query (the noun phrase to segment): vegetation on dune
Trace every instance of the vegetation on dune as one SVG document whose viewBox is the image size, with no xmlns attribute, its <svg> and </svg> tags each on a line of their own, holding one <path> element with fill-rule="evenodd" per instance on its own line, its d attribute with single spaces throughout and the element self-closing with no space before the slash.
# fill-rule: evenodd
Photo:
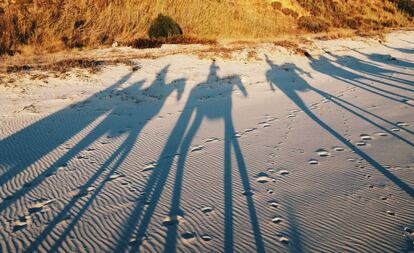
<svg viewBox="0 0 414 253">
<path fill-rule="evenodd" d="M 392 2 L 396 3 L 398 8 L 410 15 L 412 18 L 414 15 L 414 0 L 393 0 Z"/>
<path fill-rule="evenodd" d="M 226 38 L 234 39 L 272 38 L 278 35 L 303 30 L 310 32 L 322 32 L 332 28 L 369 29 L 379 29 L 386 27 L 404 26 L 412 23 L 413 7 L 413 0 L 254 0 L 134 0 L 7 0 L 0 2 L 0 54 L 13 54 L 17 52 L 24 54 L 36 54 L 46 52 L 55 52 L 67 48 L 97 47 L 103 45 L 110 45 L 115 41 L 131 45 L 136 45 L 169 42 L 174 36 L 174 40 L 182 43 Z M 183 33 L 186 39 L 176 39 Z"/>
<path fill-rule="evenodd" d="M 183 34 L 181 27 L 170 17 L 160 14 L 151 24 L 148 31 L 148 34 L 150 38 L 166 38 L 175 36 L 179 36 Z"/>
</svg>

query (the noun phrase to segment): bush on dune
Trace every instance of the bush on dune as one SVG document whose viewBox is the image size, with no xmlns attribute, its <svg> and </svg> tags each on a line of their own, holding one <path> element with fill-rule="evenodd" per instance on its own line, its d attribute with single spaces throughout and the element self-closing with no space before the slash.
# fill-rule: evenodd
<svg viewBox="0 0 414 253">
<path fill-rule="evenodd" d="M 159 14 L 157 18 L 152 22 L 148 32 L 149 37 L 152 38 L 166 38 L 175 36 L 179 36 L 183 34 L 181 27 L 174 21 L 171 17 L 160 14 Z"/>
<path fill-rule="evenodd" d="M 410 15 L 412 18 L 414 15 L 414 0 L 391 0 L 397 4 L 398 8 Z"/>
</svg>

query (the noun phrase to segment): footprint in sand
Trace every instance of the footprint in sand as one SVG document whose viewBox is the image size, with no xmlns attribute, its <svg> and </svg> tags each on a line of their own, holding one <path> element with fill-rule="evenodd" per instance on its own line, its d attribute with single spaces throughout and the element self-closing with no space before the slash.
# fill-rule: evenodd
<svg viewBox="0 0 414 253">
<path fill-rule="evenodd" d="M 366 134 L 361 134 L 360 137 L 362 141 L 367 141 L 372 140 L 372 137 L 370 135 Z"/>
<path fill-rule="evenodd" d="M 377 132 L 375 133 L 374 134 L 374 135 L 382 137 L 388 136 L 388 134 L 383 132 Z"/>
<path fill-rule="evenodd" d="M 276 224 L 278 224 L 282 222 L 282 219 L 279 217 L 274 217 L 273 219 L 272 217 L 272 222 Z"/>
<path fill-rule="evenodd" d="M 88 192 L 91 192 L 95 190 L 97 188 L 95 187 L 89 187 L 85 190 Z"/>
<path fill-rule="evenodd" d="M 355 145 L 361 147 L 368 145 L 367 144 L 367 143 L 363 141 L 358 141 L 360 142 L 356 142 Z"/>
<path fill-rule="evenodd" d="M 108 181 L 112 181 L 122 177 L 125 177 L 125 175 L 119 174 L 116 174 L 109 176 L 110 177 L 106 180 Z"/>
<path fill-rule="evenodd" d="M 265 122 L 261 122 L 258 124 L 264 128 L 270 127 L 271 125 L 269 123 Z"/>
<path fill-rule="evenodd" d="M 269 201 L 268 202 L 269 206 L 273 207 L 274 208 L 278 208 L 279 205 L 277 201 L 273 200 Z"/>
<path fill-rule="evenodd" d="M 346 150 L 342 147 L 338 146 L 336 146 L 332 147 L 333 150 L 339 152 L 345 151 Z"/>
<path fill-rule="evenodd" d="M 409 126 L 409 124 L 405 122 L 397 122 L 396 124 L 400 127 L 405 127 Z"/>
<path fill-rule="evenodd" d="M 316 153 L 321 157 L 326 157 L 330 155 L 330 154 L 327 150 L 323 149 L 319 149 L 315 151 L 317 152 Z"/>
<path fill-rule="evenodd" d="M 44 207 L 48 205 L 48 204 L 52 202 L 52 200 L 41 200 L 39 201 L 38 201 L 31 205 L 31 207 L 29 207 L 28 212 L 29 210 L 29 214 L 31 214 L 42 211 Z"/>
<path fill-rule="evenodd" d="M 27 227 L 28 225 L 32 223 L 32 219 L 30 215 L 26 215 L 28 216 L 24 216 L 17 218 L 19 219 L 14 222 L 13 232 L 16 232 Z"/>
<path fill-rule="evenodd" d="M 218 138 L 213 137 L 206 139 L 204 142 L 206 143 L 215 142 L 219 140 Z"/>
<path fill-rule="evenodd" d="M 144 172 L 150 171 L 153 170 L 157 167 L 157 163 L 155 162 L 152 162 L 148 163 L 143 167 L 141 171 Z"/>
<path fill-rule="evenodd" d="M 285 170 L 280 170 L 279 173 L 281 176 L 285 176 L 289 175 L 289 171 Z"/>
<path fill-rule="evenodd" d="M 272 173 L 276 173 L 276 170 L 275 170 L 271 168 L 270 168 L 267 170 L 268 172 L 274 174 Z"/>
<path fill-rule="evenodd" d="M 128 244 L 129 246 L 133 246 L 137 244 L 138 242 L 137 238 L 131 238 Z"/>
<path fill-rule="evenodd" d="M 81 160 L 85 160 L 89 159 L 89 158 L 83 155 L 79 155 L 78 157 L 77 155 L 77 159 Z"/>
<path fill-rule="evenodd" d="M 201 238 L 202 240 L 207 242 L 212 240 L 212 237 L 210 235 L 206 234 L 202 235 L 201 234 Z"/>
<path fill-rule="evenodd" d="M 238 133 L 235 133 L 233 137 L 235 138 L 239 138 L 242 137 L 242 134 Z"/>
<path fill-rule="evenodd" d="M 181 223 L 179 222 L 183 221 L 183 217 L 179 215 L 174 215 L 172 216 L 168 216 L 162 221 L 162 225 L 167 226 L 175 225 Z"/>
<path fill-rule="evenodd" d="M 252 189 L 248 189 L 250 190 L 242 191 L 242 195 L 247 196 L 252 196 L 254 193 Z"/>
<path fill-rule="evenodd" d="M 58 167 L 58 169 L 63 169 L 67 167 L 69 165 L 66 163 L 62 163 L 64 164 L 60 164 Z"/>
<path fill-rule="evenodd" d="M 247 133 L 252 132 L 257 129 L 255 128 L 247 128 L 249 129 L 245 129 L 244 132 Z"/>
<path fill-rule="evenodd" d="M 312 165 L 316 165 L 319 164 L 318 160 L 314 159 L 310 159 L 308 162 L 308 164 Z"/>
<path fill-rule="evenodd" d="M 256 181 L 260 183 L 267 183 L 271 181 L 272 181 L 273 178 L 269 177 L 269 175 L 263 172 L 262 172 L 257 175 L 256 176 Z"/>
<path fill-rule="evenodd" d="M 283 234 L 278 234 L 279 242 L 280 242 L 284 244 L 289 244 L 289 237 L 288 239 L 287 235 Z"/>
<path fill-rule="evenodd" d="M 191 150 L 191 152 L 198 152 L 204 149 L 204 146 L 200 145 L 199 146 L 193 147 Z"/>
<path fill-rule="evenodd" d="M 191 232 L 187 231 L 188 232 L 184 232 L 182 235 L 181 233 L 181 236 L 186 243 L 195 241 L 196 237 L 197 236 L 195 232 Z"/>
<path fill-rule="evenodd" d="M 75 189 L 77 190 L 73 190 L 72 192 L 69 192 L 69 196 L 71 196 L 75 198 L 81 198 L 88 195 L 88 191 L 80 189 Z"/>
<path fill-rule="evenodd" d="M 213 210 L 213 208 L 211 207 L 204 207 L 200 210 L 205 214 L 208 214 L 212 212 Z"/>
<path fill-rule="evenodd" d="M 412 234 L 410 235 L 414 236 L 414 230 L 408 227 L 404 227 L 404 231 L 407 233 Z"/>
</svg>

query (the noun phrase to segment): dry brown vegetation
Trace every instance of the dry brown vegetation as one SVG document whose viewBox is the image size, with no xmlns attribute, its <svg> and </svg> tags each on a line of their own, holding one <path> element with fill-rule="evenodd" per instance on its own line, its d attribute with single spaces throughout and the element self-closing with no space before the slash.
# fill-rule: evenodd
<svg viewBox="0 0 414 253">
<path fill-rule="evenodd" d="M 61 60 L 53 62 L 47 64 L 29 65 L 11 65 L 6 68 L 6 73 L 11 73 L 24 71 L 35 70 L 41 70 L 53 72 L 65 73 L 69 71 L 74 68 L 85 69 L 92 73 L 96 73 L 104 66 L 110 64 L 112 65 L 117 64 L 126 64 L 133 65 L 129 61 L 115 60 L 111 60 L 107 61 L 103 60 L 83 59 L 68 59 L 66 60 Z"/>
<path fill-rule="evenodd" d="M 13 54 L 30 55 L 55 52 L 71 48 L 93 48 L 110 45 L 116 41 L 121 44 L 139 47 L 156 47 L 163 43 L 207 43 L 219 39 L 253 39 L 268 38 L 305 31 L 315 33 L 341 28 L 352 29 L 360 31 L 378 30 L 387 27 L 412 26 L 413 0 L 244 0 L 151 0 L 80 0 L 76 1 L 64 0 L 7 0 L 0 3 L 0 54 Z M 182 38 L 175 36 L 171 39 L 159 39 L 149 40 L 148 30 L 159 14 L 163 14 L 175 22 L 184 35 Z"/>
</svg>

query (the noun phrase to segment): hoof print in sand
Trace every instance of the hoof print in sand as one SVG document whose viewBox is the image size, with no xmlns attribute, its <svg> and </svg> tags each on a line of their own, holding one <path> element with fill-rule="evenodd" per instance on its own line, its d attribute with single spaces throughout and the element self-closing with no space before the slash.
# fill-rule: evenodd
<svg viewBox="0 0 414 253">
<path fill-rule="evenodd" d="M 166 226 L 170 226 L 179 224 L 183 219 L 183 217 L 178 215 L 173 215 L 175 216 L 168 216 L 162 221 L 162 225 Z"/>
<path fill-rule="evenodd" d="M 201 238 L 202 240 L 207 242 L 212 240 L 212 237 L 210 235 L 204 234 L 205 235 L 201 235 Z"/>
<path fill-rule="evenodd" d="M 191 152 L 198 152 L 203 150 L 204 148 L 204 146 L 200 146 L 202 145 L 194 147 L 191 149 Z"/>
<path fill-rule="evenodd" d="M 362 134 L 361 133 L 360 138 L 362 141 L 367 141 L 372 140 L 372 137 L 370 135 L 366 134 Z"/>
<path fill-rule="evenodd" d="M 278 208 L 279 205 L 277 201 L 273 200 L 269 201 L 268 202 L 269 206 L 274 208 Z"/>
<path fill-rule="evenodd" d="M 281 170 L 278 172 L 280 176 L 287 176 L 291 173 L 287 170 Z"/>
<path fill-rule="evenodd" d="M 288 239 L 287 235 L 283 234 L 278 234 L 277 237 L 278 235 L 279 242 L 281 242 L 283 244 L 289 244 L 289 237 Z"/>
<path fill-rule="evenodd" d="M 212 212 L 213 210 L 213 208 L 211 207 L 204 207 L 200 210 L 205 214 L 208 214 Z"/>
<path fill-rule="evenodd" d="M 315 159 L 310 159 L 308 162 L 308 164 L 312 165 L 316 165 L 319 164 L 319 161 Z"/>
<path fill-rule="evenodd" d="M 23 216 L 14 222 L 13 232 L 16 232 L 25 228 L 30 224 L 31 224 L 32 220 L 30 216 Z"/>
<path fill-rule="evenodd" d="M 125 175 L 119 174 L 116 174 L 109 176 L 106 181 L 113 181 L 119 178 L 125 177 Z"/>
<path fill-rule="evenodd" d="M 332 149 L 335 151 L 340 152 L 341 152 L 346 150 L 342 147 L 338 146 L 334 146 Z"/>
<path fill-rule="evenodd" d="M 254 194 L 253 190 L 249 189 L 249 190 L 244 191 L 243 190 L 242 195 L 247 196 L 252 196 Z"/>
<path fill-rule="evenodd" d="M 151 162 L 147 164 L 143 167 L 141 171 L 144 172 L 151 171 L 153 170 L 157 167 L 157 163 L 155 162 Z"/>
<path fill-rule="evenodd" d="M 185 243 L 189 243 L 194 242 L 197 236 L 198 235 L 194 232 L 190 232 L 188 231 L 183 233 L 182 232 L 181 236 L 183 240 Z"/>
<path fill-rule="evenodd" d="M 260 183 L 267 183 L 273 180 L 273 178 L 269 177 L 269 175 L 263 172 L 262 172 L 257 175 L 256 176 L 256 181 Z"/>
<path fill-rule="evenodd" d="M 48 204 L 52 202 L 52 200 L 43 200 L 39 201 L 31 205 L 28 210 L 30 214 L 36 213 L 42 211 L 44 207 L 48 205 Z"/>
<path fill-rule="evenodd" d="M 315 151 L 320 157 L 328 157 L 330 154 L 327 150 L 323 149 L 319 149 Z"/>
<path fill-rule="evenodd" d="M 272 223 L 278 224 L 282 222 L 282 219 L 279 217 L 275 217 L 273 218 L 272 219 Z"/>
</svg>

